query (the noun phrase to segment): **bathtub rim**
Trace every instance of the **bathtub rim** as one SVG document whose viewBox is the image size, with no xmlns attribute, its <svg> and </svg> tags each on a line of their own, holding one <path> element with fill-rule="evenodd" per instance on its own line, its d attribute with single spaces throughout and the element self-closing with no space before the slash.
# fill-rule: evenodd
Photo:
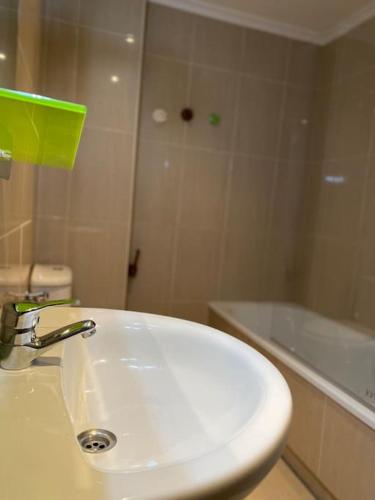
<svg viewBox="0 0 375 500">
<path fill-rule="evenodd" d="M 223 309 L 223 305 L 236 304 L 256 304 L 256 301 L 212 301 L 208 303 L 209 310 L 211 310 L 224 320 L 231 324 L 252 341 L 257 344 L 291 369 L 308 382 L 334 401 L 339 405 L 372 429 L 375 430 L 375 412 L 368 408 L 335 384 L 327 379 L 312 368 L 305 364 L 296 357 L 277 345 L 255 333 L 230 314 Z M 279 304 L 276 302 L 267 302 L 267 304 Z"/>
</svg>

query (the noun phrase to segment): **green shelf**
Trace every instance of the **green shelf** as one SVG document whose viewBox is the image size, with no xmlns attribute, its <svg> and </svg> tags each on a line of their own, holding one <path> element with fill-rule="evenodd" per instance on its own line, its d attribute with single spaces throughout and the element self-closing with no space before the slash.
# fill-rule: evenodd
<svg viewBox="0 0 375 500">
<path fill-rule="evenodd" d="M 82 132 L 87 110 L 84 105 L 57 100 L 42 96 L 8 89 L 0 88 L 0 159 L 8 158 L 19 162 L 37 164 L 71 170 L 73 168 Z"/>
</svg>

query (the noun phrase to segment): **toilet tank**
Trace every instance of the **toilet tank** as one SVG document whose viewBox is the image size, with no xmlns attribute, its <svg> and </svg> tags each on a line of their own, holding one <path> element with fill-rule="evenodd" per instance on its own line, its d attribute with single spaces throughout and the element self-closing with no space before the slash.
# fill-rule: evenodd
<svg viewBox="0 0 375 500">
<path fill-rule="evenodd" d="M 27 295 L 28 290 L 31 266 L 29 265 L 0 265 L 0 305 L 8 301 L 21 300 Z"/>
<path fill-rule="evenodd" d="M 72 284 L 73 280 L 72 271 L 70 267 L 62 265 L 46 265 L 36 264 L 33 268 L 31 276 L 31 293 L 42 292 L 46 293 L 48 300 L 68 299 L 72 298 Z"/>
</svg>

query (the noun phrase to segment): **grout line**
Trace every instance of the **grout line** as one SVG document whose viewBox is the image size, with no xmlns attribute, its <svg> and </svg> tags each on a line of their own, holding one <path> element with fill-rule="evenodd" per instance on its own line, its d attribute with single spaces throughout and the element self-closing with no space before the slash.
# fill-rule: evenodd
<svg viewBox="0 0 375 500">
<path fill-rule="evenodd" d="M 235 145 L 239 121 L 240 98 L 241 94 L 242 78 L 241 74 L 237 74 L 236 91 L 235 105 L 232 132 L 230 143 L 231 150 L 229 159 L 224 206 L 224 210 L 222 228 L 219 249 L 219 258 L 217 291 L 217 297 L 221 299 L 223 291 L 223 281 L 225 262 L 225 255 L 226 243 L 228 235 L 230 209 L 231 203 L 231 196 L 233 180 L 234 163 L 236 155 Z M 243 28 L 241 36 L 241 44 L 240 67 L 242 67 L 245 54 L 246 38 L 246 32 Z"/>
<path fill-rule="evenodd" d="M 0 236 L 0 241 L 11 235 L 25 227 L 30 224 L 31 224 L 32 220 L 33 219 L 29 219 L 12 229 Z"/>
<path fill-rule="evenodd" d="M 135 209 L 136 187 L 138 160 L 141 139 L 140 135 L 141 113 L 141 109 L 143 85 L 144 63 L 144 48 L 146 41 L 147 20 L 148 2 L 144 1 L 139 23 L 140 41 L 140 45 L 139 58 L 137 64 L 138 69 L 137 74 L 137 89 L 134 121 L 134 125 L 131 136 L 132 151 L 131 156 L 131 175 L 130 184 L 131 188 L 129 193 L 128 210 L 129 215 L 127 225 L 126 244 L 125 252 L 127 252 L 125 266 L 123 306 L 126 310 L 129 299 L 130 282 L 128 274 L 128 269 L 131 256 L 133 237 L 133 230 L 135 223 Z"/>
<path fill-rule="evenodd" d="M 65 223 L 63 229 L 64 233 L 63 250 L 63 264 L 68 264 L 69 246 L 69 239 L 68 222 L 70 218 L 69 214 L 71 205 L 73 186 L 72 187 L 74 172 L 70 172 L 72 173 L 68 177 L 65 212 Z M 75 31 L 76 43 L 73 70 L 74 85 L 73 89 L 75 98 L 77 98 L 78 92 L 79 59 L 80 49 L 80 34 L 78 26 L 74 26 Z M 80 13 L 81 4 L 81 0 L 78 0 L 78 13 Z"/>
<path fill-rule="evenodd" d="M 248 153 L 237 151 L 234 149 L 221 149 L 198 146 L 184 145 L 185 149 L 197 152 L 204 152 L 213 154 L 234 155 L 241 158 L 257 160 L 264 161 L 277 161 L 290 163 L 292 164 L 301 163 L 301 160 L 295 159 L 279 158 L 275 156 L 261 155 L 252 153 Z M 182 148 L 183 144 L 178 142 L 174 142 L 157 139 L 154 139 L 146 137 L 140 137 L 140 142 L 147 143 L 156 145 L 160 145 L 177 148 Z M 319 161 L 304 161 L 303 163 L 307 165 L 316 165 Z"/>
<path fill-rule="evenodd" d="M 375 111 L 373 111 L 370 129 L 370 134 L 366 157 L 364 177 L 362 181 L 360 214 L 358 224 L 359 229 L 358 232 L 358 248 L 356 249 L 355 262 L 353 268 L 353 287 L 351 293 L 351 317 L 356 319 L 356 299 L 358 296 L 358 291 L 360 280 L 361 260 L 362 253 L 361 251 L 363 244 L 365 228 L 365 221 L 366 209 L 369 197 L 369 181 L 371 177 L 371 168 L 372 158 L 371 154 L 374 149 L 375 139 Z"/>
<path fill-rule="evenodd" d="M 131 132 L 127 129 L 121 129 L 117 128 L 105 127 L 98 125 L 86 124 L 85 126 L 85 130 L 91 130 L 103 132 L 108 132 L 122 135 L 126 136 L 127 135 L 133 136 L 133 132 Z"/>
<path fill-rule="evenodd" d="M 20 247 L 19 252 L 20 250 L 19 260 L 19 264 L 22 265 L 23 263 L 23 255 L 24 235 L 23 233 L 24 229 L 22 226 L 20 229 Z"/>
<path fill-rule="evenodd" d="M 128 34 L 109 30 L 102 28 L 96 26 L 83 24 L 78 21 L 69 21 L 55 17 L 46 15 L 41 17 L 42 24 L 45 21 L 51 21 L 63 24 L 64 25 L 72 27 L 75 27 L 79 29 L 85 29 L 105 34 L 123 38 Z M 81 3 L 79 0 L 79 4 Z"/>
<path fill-rule="evenodd" d="M 174 296 L 174 290 L 176 282 L 177 260 L 180 220 L 181 222 L 182 204 L 182 189 L 185 178 L 186 156 L 187 147 L 186 146 L 188 130 L 188 124 L 185 123 L 183 131 L 181 160 L 180 171 L 180 175 L 177 194 L 177 205 L 172 246 L 171 275 L 168 297 L 166 306 L 169 315 L 172 313 L 172 305 L 175 301 Z M 191 98 L 192 85 L 193 67 L 192 59 L 195 47 L 196 27 L 196 21 L 194 18 L 192 25 L 190 53 L 190 60 L 188 64 L 188 76 L 186 88 L 186 103 L 189 103 Z"/>
<path fill-rule="evenodd" d="M 292 45 L 291 41 L 289 39 L 285 64 L 284 75 L 284 79 L 280 107 L 280 112 L 277 136 L 276 157 L 272 160 L 276 163 L 273 167 L 274 171 L 271 192 L 271 198 L 268 210 L 265 247 L 263 255 L 262 272 L 261 295 L 263 298 L 267 297 L 268 291 L 267 267 L 268 263 L 267 260 L 271 247 L 271 238 L 275 205 L 275 201 L 277 190 L 277 182 L 280 170 L 280 166 L 281 160 L 280 156 L 283 134 L 283 127 L 286 114 L 286 108 L 287 92 L 288 88 L 286 79 L 289 72 L 291 59 Z"/>
<path fill-rule="evenodd" d="M 324 399 L 321 424 L 320 440 L 319 453 L 318 452 L 317 476 L 320 477 L 321 475 L 322 456 L 323 452 L 324 437 L 325 433 L 326 419 L 327 406 L 328 402 L 328 398 L 329 397 L 325 396 Z"/>
<path fill-rule="evenodd" d="M 182 59 L 172 57 L 163 55 L 149 51 L 146 51 L 145 56 L 161 60 L 162 61 L 184 65 L 192 64 L 196 68 L 207 70 L 214 71 L 231 75 L 235 74 L 248 79 L 260 82 L 264 82 L 273 84 L 284 85 L 291 88 L 298 89 L 304 89 L 313 91 L 314 87 L 308 84 L 304 85 L 288 81 L 287 76 L 289 75 L 285 74 L 283 79 L 269 78 L 249 73 L 239 70 L 235 70 L 196 62 L 192 60 Z M 242 67 L 241 63 L 240 67 Z"/>
</svg>

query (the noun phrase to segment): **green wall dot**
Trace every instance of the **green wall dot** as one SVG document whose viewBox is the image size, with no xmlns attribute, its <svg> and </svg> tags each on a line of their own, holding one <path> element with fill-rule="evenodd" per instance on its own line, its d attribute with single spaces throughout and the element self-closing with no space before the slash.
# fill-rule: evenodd
<svg viewBox="0 0 375 500">
<path fill-rule="evenodd" d="M 211 125 L 218 126 L 220 124 L 221 120 L 221 116 L 217 113 L 211 113 L 209 116 L 209 122 Z"/>
</svg>

